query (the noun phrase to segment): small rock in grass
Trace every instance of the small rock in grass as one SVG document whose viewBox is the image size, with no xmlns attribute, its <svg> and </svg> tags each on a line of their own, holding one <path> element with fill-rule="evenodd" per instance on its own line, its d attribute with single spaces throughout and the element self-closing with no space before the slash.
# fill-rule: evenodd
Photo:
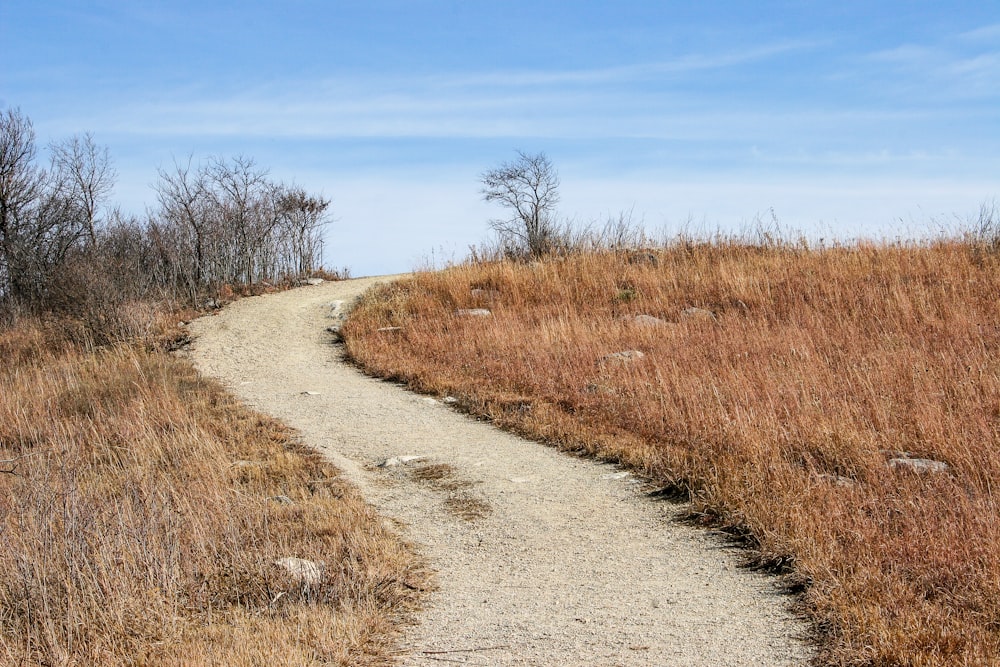
<svg viewBox="0 0 1000 667">
<path fill-rule="evenodd" d="M 383 333 L 391 333 L 398 332 L 402 330 L 402 328 L 398 326 L 391 326 L 387 327 L 383 327 L 376 329 L 376 332 Z"/>
<path fill-rule="evenodd" d="M 902 470 L 917 473 L 945 473 L 949 471 L 951 467 L 946 463 L 930 459 L 918 458 L 901 458 L 890 459 L 887 464 L 890 469 L 897 470 Z"/>
<path fill-rule="evenodd" d="M 685 308 L 681 313 L 681 318 L 686 320 L 697 321 L 716 321 L 716 315 L 712 312 L 706 309 L 694 307 Z"/>
<path fill-rule="evenodd" d="M 428 456 L 418 455 L 405 455 L 403 456 L 397 456 L 388 458 L 377 466 L 379 467 L 386 468 L 409 464 L 410 463 L 425 460 Z"/>
<path fill-rule="evenodd" d="M 448 405 L 453 405 L 459 403 L 458 399 L 452 396 L 447 396 L 442 399 L 442 402 Z"/>
<path fill-rule="evenodd" d="M 617 362 L 624 363 L 628 363 L 642 359 L 645 355 L 644 353 L 638 350 L 627 350 L 609 354 L 603 357 L 598 361 L 601 363 Z"/>
<path fill-rule="evenodd" d="M 308 560 L 295 557 L 286 557 L 273 561 L 273 564 L 283 569 L 290 575 L 302 583 L 310 586 L 319 584 L 322 579 L 325 568 L 323 564 Z"/>
<path fill-rule="evenodd" d="M 646 327 L 661 327 L 670 326 L 671 323 L 651 315 L 645 314 L 639 314 L 632 316 L 628 316 L 620 318 L 625 322 L 639 326 Z"/>
<path fill-rule="evenodd" d="M 851 488 L 857 486 L 857 482 L 850 478 L 839 475 L 827 473 L 820 473 L 818 477 L 836 486 L 847 488 Z"/>
<path fill-rule="evenodd" d="M 491 311 L 489 309 L 481 308 L 476 308 L 472 309 L 457 309 L 455 312 L 456 315 L 468 317 L 488 317 L 492 315 Z"/>
<path fill-rule="evenodd" d="M 270 498 L 270 500 L 283 505 L 293 505 L 294 501 L 287 496 L 283 495 L 278 495 Z"/>
</svg>

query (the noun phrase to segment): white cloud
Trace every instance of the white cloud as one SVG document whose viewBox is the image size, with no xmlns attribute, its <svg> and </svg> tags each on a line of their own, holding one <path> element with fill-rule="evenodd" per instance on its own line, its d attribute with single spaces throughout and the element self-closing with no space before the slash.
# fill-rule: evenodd
<svg viewBox="0 0 1000 667">
<path fill-rule="evenodd" d="M 965 32 L 961 33 L 958 37 L 965 40 L 974 41 L 984 41 L 996 44 L 996 40 L 1000 40 L 1000 23 L 995 23 Z"/>
</svg>

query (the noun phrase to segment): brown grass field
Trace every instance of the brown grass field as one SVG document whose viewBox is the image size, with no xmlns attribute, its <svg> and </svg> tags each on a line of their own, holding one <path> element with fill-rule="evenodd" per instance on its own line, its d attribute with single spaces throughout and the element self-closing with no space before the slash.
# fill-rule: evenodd
<svg viewBox="0 0 1000 667">
<path fill-rule="evenodd" d="M 1000 256 L 992 249 L 961 241 L 871 245 L 818 249 L 778 244 L 759 246 L 722 240 L 710 243 L 681 242 L 652 252 L 578 254 L 531 263 L 473 262 L 383 287 L 366 295 L 345 330 L 350 355 L 370 373 L 399 380 L 421 391 L 457 397 L 464 408 L 532 438 L 632 466 L 665 490 L 691 498 L 690 517 L 746 539 L 752 563 L 786 573 L 815 632 L 821 665 L 1000 665 L 1000 509 L 992 487 L 1000 471 Z M 917 472 L 888 464 L 899 457 L 926 458 L 947 464 L 947 471 Z M 456 309 L 490 308 L 490 317 L 461 316 Z M 632 349 L 644 353 L 623 361 L 605 356 Z M 651 315 L 664 322 L 638 322 L 636 315 Z"/>
<path fill-rule="evenodd" d="M 413 605 L 428 576 L 405 545 L 400 543 L 333 469 L 304 447 L 281 425 L 242 407 L 215 385 L 199 378 L 189 363 L 141 346 L 125 345 L 88 352 L 48 326 L 28 323 L 0 333 L 0 527 L 0 663 L 12 665 L 365 665 L 391 662 L 392 633 Z M 307 559 L 324 565 L 321 580 L 308 585 L 273 563 L 286 556 Z"/>
</svg>

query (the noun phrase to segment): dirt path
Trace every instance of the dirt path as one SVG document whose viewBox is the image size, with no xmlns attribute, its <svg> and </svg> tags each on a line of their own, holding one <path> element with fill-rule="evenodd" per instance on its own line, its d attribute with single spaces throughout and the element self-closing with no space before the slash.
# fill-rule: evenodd
<svg viewBox="0 0 1000 667">
<path fill-rule="evenodd" d="M 379 279 L 364 279 L 303 288 L 269 296 L 244 299 L 190 325 L 196 341 L 191 355 L 203 373 L 219 378 L 251 406 L 278 417 L 301 432 L 306 442 L 328 455 L 360 488 L 372 504 L 418 546 L 437 571 L 440 589 L 429 597 L 419 620 L 401 639 L 402 665 L 798 665 L 808 661 L 809 651 L 798 639 L 805 629 L 787 613 L 788 598 L 775 593 L 773 579 L 737 568 L 737 554 L 710 534 L 670 522 L 679 506 L 649 499 L 632 478 L 614 467 L 572 457 L 513 436 L 459 414 L 442 403 L 366 377 L 342 362 L 325 329 L 333 300 L 350 300 Z M 389 458 L 411 456 L 426 457 L 392 465 L 378 467 Z"/>
</svg>

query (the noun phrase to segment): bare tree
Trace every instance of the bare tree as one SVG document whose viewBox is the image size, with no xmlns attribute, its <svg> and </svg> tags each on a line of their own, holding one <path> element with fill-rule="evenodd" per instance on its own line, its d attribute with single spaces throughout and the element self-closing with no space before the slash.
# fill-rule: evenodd
<svg viewBox="0 0 1000 667">
<path fill-rule="evenodd" d="M 275 187 L 267 178 L 267 171 L 258 167 L 253 159 L 245 156 L 237 156 L 228 161 L 218 158 L 212 159 L 206 170 L 207 192 L 221 227 L 219 240 L 225 243 L 226 247 L 220 248 L 219 257 L 224 263 L 220 268 L 219 277 L 225 282 L 252 284 L 260 277 L 258 261 L 266 241 L 271 237 L 279 221 L 275 210 L 273 192 Z"/>
<path fill-rule="evenodd" d="M 558 231 L 555 219 L 556 206 L 559 200 L 559 178 L 553 165 L 544 153 L 530 155 L 518 150 L 518 158 L 486 172 L 481 177 L 482 188 L 481 193 L 486 201 L 496 201 L 511 211 L 513 215 L 507 219 L 491 220 L 491 227 L 499 234 L 502 242 L 526 250 L 531 256 L 538 257 L 551 251 L 557 239 Z"/>
<path fill-rule="evenodd" d="M 67 140 L 50 144 L 52 156 L 52 171 L 56 176 L 65 196 L 74 202 L 82 215 L 88 239 L 92 243 L 96 240 L 97 210 L 111 192 L 117 175 L 111 161 L 107 147 L 100 147 L 96 145 L 91 134 L 87 133 L 82 136 L 75 136 Z"/>
<path fill-rule="evenodd" d="M 276 205 L 281 217 L 283 236 L 283 244 L 296 272 L 303 275 L 308 274 L 317 268 L 321 261 L 320 252 L 320 231 L 327 221 L 327 213 L 331 202 L 323 197 L 309 195 L 302 187 L 281 187 L 277 193 L 278 200 Z"/>
<path fill-rule="evenodd" d="M 238 156 L 232 159 L 212 158 L 193 168 L 191 163 L 175 165 L 173 172 L 161 170 L 157 190 L 161 206 L 150 226 L 152 242 L 160 257 L 159 270 L 185 283 L 185 289 L 192 298 L 201 291 L 225 284 L 252 284 L 312 272 L 318 265 L 319 231 L 327 219 L 328 200 L 307 194 L 304 190 L 271 181 L 266 170 L 258 167 L 252 158 Z"/>
<path fill-rule="evenodd" d="M 166 241 L 161 246 L 167 262 L 173 266 L 176 279 L 184 282 L 187 290 L 193 298 L 204 283 L 209 232 L 205 201 L 206 188 L 204 175 L 201 170 L 193 171 L 190 156 L 186 164 L 175 163 L 173 171 L 159 170 L 159 180 L 155 186 L 160 205 L 160 217 L 163 223 L 156 235 L 157 241 Z"/>
<path fill-rule="evenodd" d="M 74 195 L 71 177 L 55 163 L 53 171 L 47 173 L 36 166 L 35 136 L 31 122 L 17 110 L 9 110 L 0 115 L 0 279 L 0 296 L 22 303 L 39 303 L 46 298 L 52 278 L 64 262 L 69 252 L 86 233 L 86 216 L 81 198 Z"/>
</svg>

